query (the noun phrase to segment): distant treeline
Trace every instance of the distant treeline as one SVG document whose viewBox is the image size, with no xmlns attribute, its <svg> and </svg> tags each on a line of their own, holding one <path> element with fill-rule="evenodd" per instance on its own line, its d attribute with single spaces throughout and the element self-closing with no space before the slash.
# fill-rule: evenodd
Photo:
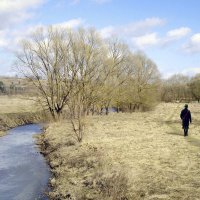
<svg viewBox="0 0 200 200">
<path fill-rule="evenodd" d="M 161 94 L 160 92 L 161 97 L 161 101 L 170 102 L 183 102 L 200 101 L 200 74 L 197 74 L 197 75 L 193 77 L 185 76 L 180 74 L 176 74 L 166 80 L 164 80 L 162 81 L 161 90 Z"/>
<path fill-rule="evenodd" d="M 186 76 L 181 74 L 176 74 L 167 79 L 161 79 L 160 82 L 160 87 L 158 90 L 159 95 L 158 96 L 158 100 L 160 99 L 161 101 L 168 102 L 181 102 L 200 101 L 200 74 L 198 74 L 193 77 Z M 22 78 L 20 82 L 17 78 L 15 82 L 13 77 L 11 82 L 6 84 L 5 85 L 4 81 L 0 81 L 0 95 L 7 95 L 28 94 L 35 93 L 35 90 L 33 93 L 34 88 L 29 85 L 21 82 L 25 82 Z M 130 103 L 126 107 L 126 108 L 124 106 L 120 105 L 121 107 L 117 109 L 119 110 L 127 110 L 127 109 L 134 110 L 136 109 L 135 104 Z M 133 95 L 130 92 L 129 95 Z M 112 106 L 116 106 L 116 103 L 115 105 Z"/>
</svg>

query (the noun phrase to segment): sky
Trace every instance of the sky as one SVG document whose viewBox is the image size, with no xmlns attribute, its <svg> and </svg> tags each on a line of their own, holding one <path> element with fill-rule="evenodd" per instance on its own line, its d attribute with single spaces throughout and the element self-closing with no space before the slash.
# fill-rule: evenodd
<svg viewBox="0 0 200 200">
<path fill-rule="evenodd" d="M 180 73 L 186 75 L 192 76 L 200 72 L 200 28 L 199 24 L 200 14 L 199 10 L 200 4 L 200 0 L 0 0 L 0 75 L 9 76 L 15 75 L 13 64 L 15 60 L 15 52 L 20 48 L 18 44 L 20 40 L 28 36 L 34 30 L 41 26 L 60 25 L 64 27 L 73 28 L 84 27 L 86 28 L 93 27 L 100 33 L 103 38 L 116 37 L 127 43 L 133 52 L 142 51 L 151 59 L 155 62 L 163 78 L 167 78 L 174 74 Z"/>
</svg>

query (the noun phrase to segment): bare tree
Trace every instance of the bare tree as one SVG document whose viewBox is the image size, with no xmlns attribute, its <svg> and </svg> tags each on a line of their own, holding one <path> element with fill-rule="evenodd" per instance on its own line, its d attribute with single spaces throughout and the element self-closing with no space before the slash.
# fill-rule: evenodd
<svg viewBox="0 0 200 200">
<path fill-rule="evenodd" d="M 106 114 L 108 114 L 108 109 L 112 102 L 113 105 L 116 100 L 116 92 L 120 86 L 121 85 L 127 80 L 128 70 L 128 59 L 130 55 L 130 52 L 128 46 L 116 39 L 112 39 L 108 41 L 107 42 L 107 57 L 106 62 L 104 66 L 104 74 L 105 78 L 103 87 L 101 89 L 101 97 L 100 105 L 106 109 Z"/>
<path fill-rule="evenodd" d="M 77 71 L 73 64 L 67 59 L 71 52 L 69 50 L 70 39 L 68 38 L 68 34 L 62 30 L 54 29 L 51 27 L 46 30 L 42 28 L 38 29 L 32 36 L 31 38 L 22 41 L 21 46 L 21 51 L 17 55 L 17 67 L 20 72 L 32 82 L 41 96 L 45 105 L 50 112 L 54 120 L 58 119 L 63 109 L 66 104 L 73 89 L 74 84 L 74 80 L 77 74 Z"/>
<path fill-rule="evenodd" d="M 129 102 L 135 105 L 147 104 L 148 100 L 148 95 L 157 88 L 157 83 L 159 76 L 156 66 L 152 61 L 145 56 L 141 54 L 133 56 L 128 47 L 128 46 L 118 40 L 114 39 L 106 41 L 102 39 L 95 30 L 89 29 L 68 30 L 49 27 L 48 29 L 38 29 L 32 36 L 32 37 L 22 41 L 21 46 L 21 50 L 17 55 L 17 67 L 35 86 L 40 96 L 40 100 L 50 112 L 54 120 L 59 119 L 64 107 L 67 106 L 70 115 L 70 119 L 77 139 L 81 143 L 84 134 L 85 116 L 92 111 L 94 113 L 95 108 L 100 107 L 106 108 L 106 114 L 108 114 L 108 109 L 110 105 L 117 105 L 118 109 L 120 104 Z M 135 95 L 128 95 L 132 93 Z"/>
<path fill-rule="evenodd" d="M 104 63 L 105 56 L 103 43 L 98 35 L 93 29 L 88 30 L 80 29 L 76 32 L 73 32 L 73 34 L 70 34 L 70 43 L 71 55 L 74 65 L 78 69 L 75 78 L 75 86 L 68 102 L 69 111 L 70 111 L 71 120 L 74 130 L 79 141 L 83 140 L 82 139 L 84 127 L 84 118 L 89 111 L 92 105 L 97 99 L 97 92 L 98 88 L 102 83 L 102 74 Z"/>
</svg>

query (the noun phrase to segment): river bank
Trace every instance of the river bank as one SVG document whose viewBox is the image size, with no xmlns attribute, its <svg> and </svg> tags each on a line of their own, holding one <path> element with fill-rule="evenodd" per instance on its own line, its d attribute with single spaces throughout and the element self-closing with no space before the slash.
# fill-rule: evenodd
<svg viewBox="0 0 200 200">
<path fill-rule="evenodd" d="M 65 121 L 55 123 L 50 124 L 38 140 L 42 148 L 42 152 L 48 161 L 51 168 L 52 177 L 50 183 L 51 188 L 49 194 L 49 198 L 53 200 L 72 199 L 80 200 L 99 199 L 103 200 L 114 199 L 116 200 L 121 199 L 127 199 L 129 195 L 128 179 L 124 170 L 114 168 L 110 162 L 106 157 L 105 153 L 102 148 L 86 140 L 80 144 L 75 140 L 70 123 Z"/>
<path fill-rule="evenodd" d="M 19 96 L 0 96 L 0 132 L 1 148 L 1 165 L 0 170 L 1 182 L 2 186 L 0 190 L 1 190 L 0 199 L 33 199 L 33 195 L 38 198 L 42 200 L 47 200 L 46 196 L 41 195 L 44 191 L 40 191 L 41 183 L 43 186 L 43 190 L 47 187 L 50 174 L 48 168 L 46 173 L 46 168 L 47 168 L 45 160 L 43 160 L 42 156 L 36 151 L 33 137 L 37 138 L 38 134 L 36 135 L 33 133 L 41 133 L 40 126 L 35 124 L 46 122 L 47 121 L 47 117 L 44 113 L 40 111 L 41 109 L 36 103 L 34 99 L 31 99 L 27 97 L 17 95 Z M 29 130 L 24 131 L 22 125 L 27 125 L 24 127 L 34 127 L 32 128 L 26 128 Z M 19 132 L 16 134 L 10 134 L 13 130 Z M 16 184 L 15 189 L 11 187 L 14 184 Z M 17 163 L 13 163 L 14 159 Z M 28 156 L 28 159 L 23 159 Z M 6 175 L 7 171 L 9 175 Z M 32 176 L 36 176 L 31 179 Z M 16 177 L 16 179 L 11 179 Z M 23 187 L 23 182 L 25 184 Z M 30 164 L 27 163 L 30 161 Z M 5 191 L 9 190 L 9 192 Z"/>
<path fill-rule="evenodd" d="M 0 114 L 0 137 L 6 134 L 6 131 L 12 128 L 23 125 L 27 124 L 40 123 L 44 121 L 44 118 L 43 113 L 39 112 L 36 113 L 32 112 L 28 112 L 24 113 L 12 113 Z"/>
<path fill-rule="evenodd" d="M 40 137 L 40 142 L 42 146 L 43 152 L 47 159 L 51 168 L 52 178 L 50 182 L 51 188 L 49 195 L 50 199 L 62 200 L 66 199 L 89 200 L 119 200 L 126 199 L 130 200 L 137 199 L 197 199 L 200 195 L 199 185 L 200 163 L 199 155 L 200 145 L 199 127 L 200 117 L 200 104 L 189 104 L 189 109 L 191 110 L 193 118 L 193 123 L 190 128 L 188 138 L 183 137 L 179 115 L 181 110 L 184 105 L 180 104 L 169 104 L 161 104 L 153 111 L 142 113 L 111 114 L 107 116 L 98 116 L 88 117 L 86 122 L 87 126 L 82 144 L 77 143 L 74 137 L 71 125 L 66 121 L 51 124 Z"/>
<path fill-rule="evenodd" d="M 44 114 L 40 111 L 42 109 L 40 108 L 39 108 L 34 100 L 27 97 L 21 96 L 17 95 L 19 96 L 0 96 L 0 137 L 4 135 L 5 135 L 6 131 L 17 126 L 34 123 L 39 123 L 44 122 L 45 118 Z"/>
</svg>

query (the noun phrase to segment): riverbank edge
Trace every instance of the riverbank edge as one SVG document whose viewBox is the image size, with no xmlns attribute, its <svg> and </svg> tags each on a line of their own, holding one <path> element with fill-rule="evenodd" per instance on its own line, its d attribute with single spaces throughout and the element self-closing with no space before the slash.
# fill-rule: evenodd
<svg viewBox="0 0 200 200">
<path fill-rule="evenodd" d="M 101 147 L 85 142 L 80 143 L 73 139 L 70 134 L 66 133 L 61 136 L 55 132 L 59 133 L 62 126 L 66 126 L 66 122 L 62 122 L 50 123 L 45 126 L 41 134 L 37 135 L 36 142 L 40 149 L 40 153 L 44 156 L 50 168 L 51 176 L 49 180 L 49 190 L 47 195 L 50 200 L 62 200 L 66 199 L 89 200 L 95 200 L 99 199 L 104 200 L 113 200 L 130 199 L 129 181 L 127 176 L 122 169 L 114 169 L 111 163 L 106 158 L 105 154 L 102 152 Z M 67 133 L 69 130 L 64 129 Z"/>
<path fill-rule="evenodd" d="M 42 112 L 23 112 L 19 113 L 10 113 L 0 114 L 0 137 L 4 136 L 8 130 L 9 130 L 18 126 L 29 124 L 40 123 L 44 122 L 46 117 L 44 115 Z"/>
</svg>

